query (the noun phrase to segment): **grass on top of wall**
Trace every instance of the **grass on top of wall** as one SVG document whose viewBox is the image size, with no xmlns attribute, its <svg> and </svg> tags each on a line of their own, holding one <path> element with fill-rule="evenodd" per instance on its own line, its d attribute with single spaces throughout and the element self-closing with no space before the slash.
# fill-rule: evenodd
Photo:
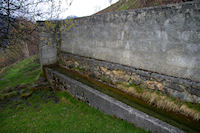
<svg viewBox="0 0 200 133">
<path fill-rule="evenodd" d="M 114 12 L 119 11 L 130 10 L 142 8 L 148 7 L 152 7 L 157 6 L 170 4 L 179 3 L 185 1 L 185 2 L 190 0 L 121 0 L 104 9 L 96 13 L 97 14 L 101 13 Z"/>
</svg>

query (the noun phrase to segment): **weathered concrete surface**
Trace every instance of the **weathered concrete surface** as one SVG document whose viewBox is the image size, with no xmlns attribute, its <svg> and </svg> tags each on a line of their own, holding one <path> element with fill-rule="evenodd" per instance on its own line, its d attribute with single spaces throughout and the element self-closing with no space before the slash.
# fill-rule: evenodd
<svg viewBox="0 0 200 133">
<path fill-rule="evenodd" d="M 107 114 L 114 115 L 120 118 L 128 121 L 135 124 L 138 127 L 144 128 L 153 132 L 162 133 L 179 133 L 183 132 L 183 131 L 164 122 L 148 115 L 129 106 L 106 95 L 83 84 L 79 82 L 69 78 L 64 75 L 57 72 L 49 68 L 44 69 L 46 70 L 47 77 L 52 86 L 68 92 L 70 93 L 77 98 L 100 110 L 101 111 L 105 112 Z"/>
<path fill-rule="evenodd" d="M 57 62 L 57 47 L 56 38 L 59 38 L 55 35 L 57 34 L 52 33 L 52 31 L 47 28 L 45 24 L 45 22 L 38 22 L 39 26 L 38 24 L 39 36 L 39 48 L 40 62 L 41 66 L 46 65 L 48 65 L 53 64 Z"/>
<path fill-rule="evenodd" d="M 126 65 L 136 68 L 178 77 L 191 79 L 200 82 L 200 9 L 200 2 L 190 2 L 188 3 L 178 4 L 141 9 L 129 11 L 116 12 L 90 16 L 89 17 L 77 18 L 73 20 L 75 26 L 68 32 L 62 32 L 62 39 L 61 50 L 66 52 L 108 61 Z"/>
</svg>

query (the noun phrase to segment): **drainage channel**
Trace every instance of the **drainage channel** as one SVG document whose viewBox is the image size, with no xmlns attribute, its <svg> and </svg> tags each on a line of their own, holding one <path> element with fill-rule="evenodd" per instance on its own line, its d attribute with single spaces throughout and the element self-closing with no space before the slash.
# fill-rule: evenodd
<svg viewBox="0 0 200 133">
<path fill-rule="evenodd" d="M 79 82 L 90 87 L 91 88 L 96 90 L 111 97 L 124 103 L 129 106 L 134 108 L 158 119 L 163 120 L 158 122 L 160 122 L 164 121 L 164 123 L 166 122 L 171 124 L 172 125 L 171 129 L 177 129 L 177 131 L 175 130 L 170 130 L 169 132 L 181 132 L 182 129 L 183 130 L 187 132 L 192 132 L 196 133 L 200 132 L 199 121 L 196 121 L 189 119 L 186 117 L 180 114 L 176 114 L 176 113 L 158 109 L 149 105 L 140 99 L 134 97 L 126 94 L 117 89 L 104 84 L 104 83 L 98 81 L 87 77 L 87 76 L 82 75 L 74 71 L 69 70 L 65 68 L 63 68 L 56 66 L 50 67 L 45 69 L 49 71 L 59 72 L 60 74 L 70 78 Z M 180 131 L 178 131 L 178 129 L 173 127 L 173 126 L 177 127 L 181 130 Z M 56 87 L 55 84 L 54 82 L 54 87 Z M 130 120 L 127 121 L 131 122 Z M 163 128 L 165 127 L 164 125 Z"/>
</svg>

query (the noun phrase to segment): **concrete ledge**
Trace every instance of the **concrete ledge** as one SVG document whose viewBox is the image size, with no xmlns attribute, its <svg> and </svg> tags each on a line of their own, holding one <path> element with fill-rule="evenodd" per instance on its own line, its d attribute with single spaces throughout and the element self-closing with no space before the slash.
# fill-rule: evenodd
<svg viewBox="0 0 200 133">
<path fill-rule="evenodd" d="M 49 81 L 52 86 L 68 92 L 70 93 L 78 99 L 79 99 L 87 103 L 91 106 L 102 111 L 107 114 L 113 115 L 127 121 L 132 123 L 139 127 L 149 130 L 152 132 L 165 133 L 182 133 L 183 131 L 175 127 L 170 125 L 167 123 L 148 115 L 129 106 L 111 97 L 91 88 L 91 87 L 85 85 L 62 74 L 49 68 L 45 69 L 47 77 Z"/>
</svg>

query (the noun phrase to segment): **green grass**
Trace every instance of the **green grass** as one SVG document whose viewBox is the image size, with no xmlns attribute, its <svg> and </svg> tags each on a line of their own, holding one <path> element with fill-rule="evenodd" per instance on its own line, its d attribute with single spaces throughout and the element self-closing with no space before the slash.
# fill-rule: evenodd
<svg viewBox="0 0 200 133">
<path fill-rule="evenodd" d="M 123 132 L 130 133 L 134 132 L 137 133 L 146 132 L 143 130 L 135 127 L 131 124 L 127 122 L 112 117 L 104 114 L 95 109 L 90 107 L 86 104 L 75 99 L 71 96 L 69 94 L 60 92 L 56 92 L 56 95 L 62 100 L 58 103 L 56 103 L 52 100 L 50 100 L 46 103 L 39 100 L 42 98 L 38 97 L 37 93 L 27 100 L 31 106 L 28 107 L 27 105 L 23 104 L 18 105 L 19 107 L 15 109 L 11 109 L 12 106 L 5 111 L 0 111 L 0 129 L 2 133 L 11 132 L 56 132 L 61 133 L 65 132 L 74 133 L 94 133 L 92 132 L 100 133 L 104 132 L 111 133 L 125 133 Z M 41 96 L 44 94 L 51 93 L 48 91 L 40 91 L 39 94 Z M 40 101 L 39 104 L 35 101 Z"/>
<path fill-rule="evenodd" d="M 129 9 L 133 9 L 137 8 L 138 4 L 137 6 L 137 0 L 132 1 L 134 0 L 128 0 L 128 1 L 123 3 L 119 8 L 118 11 L 128 10 Z"/>
<path fill-rule="evenodd" d="M 101 81 L 109 83 L 111 83 L 111 79 L 110 79 L 104 75 L 104 76 L 101 77 Z"/>
<path fill-rule="evenodd" d="M 33 56 L 29 58 L 24 60 L 17 63 L 15 63 L 9 67 L 5 68 L 0 74 L 0 91 L 3 88 L 8 87 L 6 86 L 14 87 L 22 83 L 33 83 L 40 74 L 40 66 L 39 61 L 37 57 L 38 56 Z"/>
<path fill-rule="evenodd" d="M 86 71 L 85 70 L 85 69 L 78 66 L 77 66 L 72 69 L 80 72 Z"/>
<path fill-rule="evenodd" d="M 10 98 L 5 99 L 0 101 L 0 132 L 4 133 L 21 132 L 46 132 L 63 133 L 61 132 L 70 133 L 103 133 L 101 132 L 110 133 L 125 133 L 123 132 L 132 133 L 140 133 L 147 132 L 142 129 L 136 127 L 132 124 L 114 117 L 106 115 L 99 111 L 82 102 L 75 99 L 70 95 L 64 92 L 57 92 L 53 90 L 48 87 L 39 88 L 33 92 L 31 96 L 24 98 L 14 95 Z M 36 56 L 35 56 L 14 64 L 0 72 L 0 79 L 4 79 L 0 81 L 0 90 L 8 86 L 16 86 L 23 83 L 33 83 L 37 78 L 40 74 L 40 69 L 39 62 Z M 20 98 L 14 100 L 11 98 L 16 98 Z"/>
<path fill-rule="evenodd" d="M 139 86 L 134 84 L 135 83 L 130 83 L 132 84 L 126 85 L 124 86 L 128 88 L 130 87 L 134 87 L 138 93 L 140 93 L 145 90 Z M 122 83 L 122 85 L 123 85 L 123 84 Z"/>
<path fill-rule="evenodd" d="M 130 133 L 141 133 L 145 132 L 144 130 L 137 128 L 132 124 L 102 113 L 95 109 L 82 102 L 75 99 L 70 95 L 64 92 L 55 92 L 49 89 L 43 90 L 38 90 L 32 94 L 32 96 L 25 100 L 20 101 L 16 102 L 12 102 L 2 110 L 0 110 L 0 131 L 4 133 L 13 132 L 56 132 L 61 133 L 65 132 L 74 133 L 94 133 L 92 132 L 100 133 L 104 132 L 109 133 L 125 133 L 123 132 Z M 53 96 L 53 94 L 61 100 L 57 103 L 52 99 L 48 99 L 49 96 Z"/>
</svg>

